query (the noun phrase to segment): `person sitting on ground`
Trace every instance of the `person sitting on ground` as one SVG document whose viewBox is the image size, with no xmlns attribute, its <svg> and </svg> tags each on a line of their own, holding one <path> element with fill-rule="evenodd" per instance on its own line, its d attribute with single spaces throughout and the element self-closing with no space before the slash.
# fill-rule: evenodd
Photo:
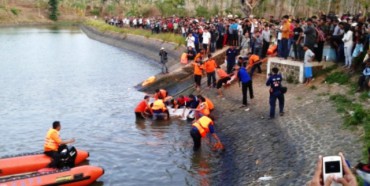
<svg viewBox="0 0 370 186">
<path fill-rule="evenodd" d="M 52 158 L 52 160 L 48 167 L 53 168 L 62 168 L 58 165 L 60 165 L 60 160 L 61 156 L 58 150 L 61 145 L 66 145 L 75 142 L 75 139 L 73 138 L 69 140 L 64 140 L 66 141 L 61 140 L 60 135 L 59 137 L 59 132 L 61 129 L 61 125 L 59 121 L 54 121 L 52 125 L 52 126 L 51 130 L 50 128 L 46 135 L 44 147 L 44 154 Z"/>
<path fill-rule="evenodd" d="M 303 48 L 304 52 L 305 50 L 304 59 L 304 72 L 306 80 L 306 83 L 304 84 L 308 85 L 311 81 L 313 76 L 312 71 L 312 65 L 309 63 L 314 59 L 315 55 L 307 45 L 306 44 Z"/>
<path fill-rule="evenodd" d="M 223 97 L 222 91 L 221 89 L 224 84 L 226 86 L 228 81 L 232 78 L 230 77 L 233 76 L 233 73 L 229 75 L 230 74 L 227 74 L 224 70 L 219 67 L 221 66 L 217 66 L 216 68 L 217 76 L 218 74 L 218 79 L 216 87 L 218 95 L 218 97 Z"/>
<path fill-rule="evenodd" d="M 248 53 L 247 56 L 249 60 L 248 59 L 248 63 L 247 70 L 250 70 L 250 76 L 252 77 L 255 70 L 256 68 L 258 71 L 258 73 L 262 73 L 261 67 L 262 61 L 258 55 L 250 53 Z"/>
<path fill-rule="evenodd" d="M 211 133 L 214 139 L 216 139 L 217 143 L 215 144 L 219 144 L 220 148 L 223 149 L 223 146 L 220 140 L 214 131 L 214 123 L 211 118 L 210 118 L 206 116 L 202 116 L 202 117 L 192 124 L 192 127 L 190 131 L 190 134 L 193 140 L 194 144 L 193 149 L 194 151 L 198 151 L 201 146 L 201 138 L 203 138 L 208 134 L 206 133 Z"/>
<path fill-rule="evenodd" d="M 193 48 L 192 46 L 189 46 L 187 51 L 188 63 L 192 61 L 192 59 L 193 61 L 196 55 L 196 52 Z"/>
<path fill-rule="evenodd" d="M 358 87 L 359 85 L 358 91 L 361 91 L 365 89 L 365 88 L 369 88 L 370 86 L 370 58 L 368 59 L 367 60 L 366 65 L 361 76 L 359 78 L 358 83 Z"/>
<path fill-rule="evenodd" d="M 150 114 L 151 116 L 151 110 L 149 104 L 150 96 L 146 95 L 145 95 L 143 100 L 139 103 L 135 109 L 136 120 L 137 119 L 146 119 Z"/>
</svg>

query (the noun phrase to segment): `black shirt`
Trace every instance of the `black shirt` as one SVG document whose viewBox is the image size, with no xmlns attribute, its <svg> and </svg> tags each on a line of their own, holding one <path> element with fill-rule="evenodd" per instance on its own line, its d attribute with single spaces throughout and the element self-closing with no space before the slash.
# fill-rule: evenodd
<svg viewBox="0 0 370 186">
<path fill-rule="evenodd" d="M 293 29 L 294 36 L 293 37 L 294 41 L 297 41 L 299 37 L 299 36 L 303 31 L 304 30 L 300 27 L 297 27 Z"/>
</svg>

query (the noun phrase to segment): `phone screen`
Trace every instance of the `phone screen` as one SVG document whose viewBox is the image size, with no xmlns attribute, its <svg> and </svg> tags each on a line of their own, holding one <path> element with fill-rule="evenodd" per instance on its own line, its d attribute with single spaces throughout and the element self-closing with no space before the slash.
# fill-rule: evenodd
<svg viewBox="0 0 370 186">
<path fill-rule="evenodd" d="M 325 173 L 336 173 L 340 172 L 340 161 L 327 161 L 329 162 L 325 162 Z"/>
</svg>

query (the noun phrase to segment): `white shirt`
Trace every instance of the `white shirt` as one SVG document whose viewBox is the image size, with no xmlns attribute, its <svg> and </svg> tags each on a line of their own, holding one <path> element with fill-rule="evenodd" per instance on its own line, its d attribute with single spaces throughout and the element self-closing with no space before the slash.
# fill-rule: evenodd
<svg viewBox="0 0 370 186">
<path fill-rule="evenodd" d="M 269 42 L 270 42 L 270 30 L 267 30 L 266 32 L 265 28 L 262 32 L 262 37 L 264 41 Z"/>
<path fill-rule="evenodd" d="M 350 29 L 349 31 L 347 31 L 344 35 L 342 40 L 344 43 L 344 47 L 353 47 L 353 33 Z"/>
<path fill-rule="evenodd" d="M 203 44 L 209 44 L 211 37 L 211 36 L 210 32 L 206 31 L 208 32 L 203 32 L 203 36 L 202 34 L 203 40 Z"/>
<path fill-rule="evenodd" d="M 187 47 L 192 46 L 194 49 L 195 47 L 195 43 L 194 45 L 195 38 L 192 36 L 186 38 L 187 43 Z"/>
<path fill-rule="evenodd" d="M 310 49 L 307 49 L 305 52 L 304 58 L 304 62 L 305 66 L 310 66 L 309 63 L 315 55 Z"/>
</svg>

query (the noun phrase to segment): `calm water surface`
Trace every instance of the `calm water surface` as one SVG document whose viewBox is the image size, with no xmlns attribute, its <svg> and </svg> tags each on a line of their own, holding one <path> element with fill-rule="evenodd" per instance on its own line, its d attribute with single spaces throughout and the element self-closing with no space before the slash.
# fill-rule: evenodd
<svg viewBox="0 0 370 186">
<path fill-rule="evenodd" d="M 130 52 L 106 45 L 90 39 L 77 28 L 1 28 L 0 34 L 0 156 L 42 150 L 45 135 L 54 120 L 60 120 L 62 124 L 61 135 L 63 139 L 76 138 L 75 147 L 90 151 L 89 165 L 103 166 L 105 173 L 95 185 L 205 185 L 217 183 L 220 175 L 216 168 L 219 160 L 216 153 L 211 153 L 206 149 L 199 154 L 194 154 L 191 149 L 192 141 L 189 135 L 189 124 L 181 121 L 174 120 L 170 122 L 154 123 L 147 121 L 143 123 L 136 123 L 133 112 L 134 107 L 145 95 L 135 90 L 133 86 L 150 76 L 160 72 L 160 67 L 152 61 Z"/>
</svg>

